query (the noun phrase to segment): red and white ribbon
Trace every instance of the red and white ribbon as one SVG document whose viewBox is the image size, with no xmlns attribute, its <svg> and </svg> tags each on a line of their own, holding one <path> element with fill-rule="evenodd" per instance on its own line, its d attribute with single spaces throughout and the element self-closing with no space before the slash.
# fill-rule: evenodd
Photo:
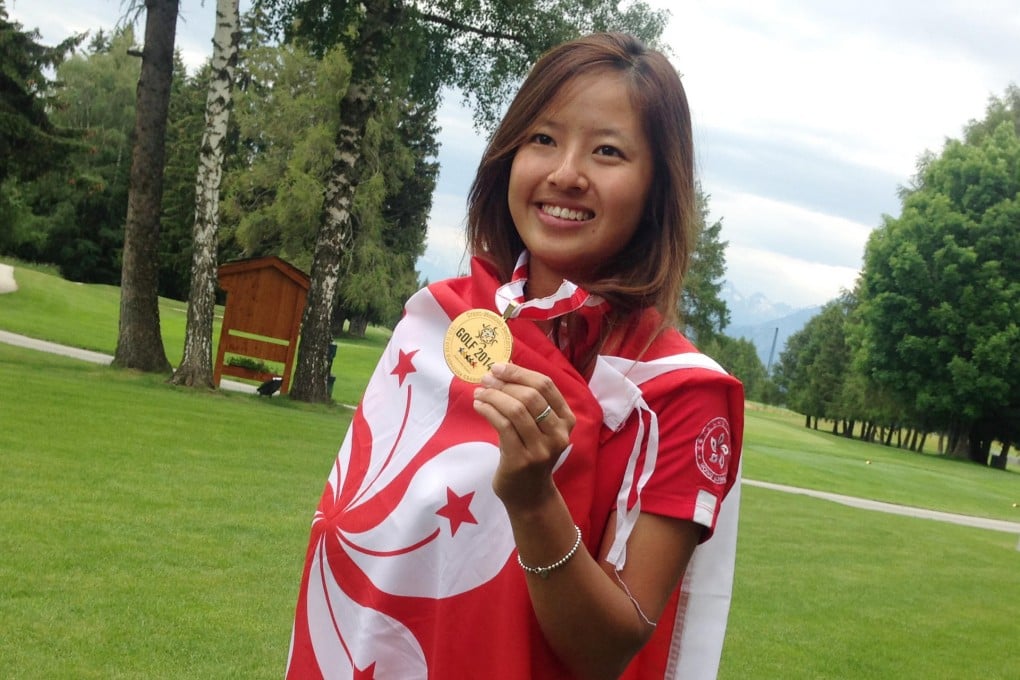
<svg viewBox="0 0 1020 680">
<path fill-rule="evenodd" d="M 608 304 L 599 296 L 591 294 L 570 281 L 564 280 L 556 292 L 549 296 L 530 300 L 526 299 L 525 289 L 528 278 L 529 253 L 526 249 L 519 257 L 510 281 L 497 289 L 495 296 L 496 307 L 505 319 L 516 318 L 535 320 L 546 320 L 556 318 L 585 307 L 596 307 Z"/>
</svg>

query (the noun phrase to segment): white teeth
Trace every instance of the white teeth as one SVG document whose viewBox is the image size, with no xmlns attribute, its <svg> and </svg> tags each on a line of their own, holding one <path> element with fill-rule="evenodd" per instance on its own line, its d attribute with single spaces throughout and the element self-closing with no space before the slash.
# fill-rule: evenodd
<svg viewBox="0 0 1020 680">
<path fill-rule="evenodd" d="M 593 218 L 594 214 L 589 211 L 577 211 L 564 208 L 557 206 L 542 204 L 542 211 L 554 217 L 574 221 L 581 221 Z"/>
</svg>

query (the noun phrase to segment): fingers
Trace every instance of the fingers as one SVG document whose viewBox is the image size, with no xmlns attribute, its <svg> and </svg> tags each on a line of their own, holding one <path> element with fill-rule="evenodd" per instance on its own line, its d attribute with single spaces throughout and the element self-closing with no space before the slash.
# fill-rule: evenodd
<svg viewBox="0 0 1020 680">
<path fill-rule="evenodd" d="M 512 385 L 507 385 L 479 387 L 475 392 L 475 409 L 488 420 L 504 439 L 513 434 L 523 445 L 524 440 L 534 440 L 542 435 L 541 426 L 543 422 L 547 428 L 553 426 L 552 420 L 557 417 L 551 412 L 540 422 L 536 420 L 536 414 L 540 415 L 544 411 L 545 403 L 537 392 Z"/>
<path fill-rule="evenodd" d="M 569 442 L 569 435 L 574 425 L 574 416 L 562 395 L 551 379 L 543 374 L 513 365 L 497 364 L 491 373 L 482 378 L 481 386 L 475 391 L 475 410 L 489 421 L 500 434 L 504 446 L 522 447 L 540 455 L 561 452 Z"/>
<path fill-rule="evenodd" d="M 482 387 L 498 389 L 520 401 L 525 405 L 529 416 L 540 424 L 558 419 L 566 421 L 570 429 L 574 426 L 573 415 L 562 394 L 551 379 L 547 375 L 512 364 L 495 364 L 490 374 L 482 378 Z"/>
</svg>

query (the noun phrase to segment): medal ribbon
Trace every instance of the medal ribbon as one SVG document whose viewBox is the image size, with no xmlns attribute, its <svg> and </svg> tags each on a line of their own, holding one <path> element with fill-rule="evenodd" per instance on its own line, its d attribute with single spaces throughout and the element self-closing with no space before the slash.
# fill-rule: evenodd
<svg viewBox="0 0 1020 680">
<path fill-rule="evenodd" d="M 510 282 L 498 288 L 495 294 L 497 310 L 501 313 L 504 319 L 517 318 L 536 320 L 547 320 L 559 317 L 584 307 L 599 307 L 607 304 L 600 296 L 592 295 L 572 282 L 564 280 L 556 292 L 549 296 L 527 300 L 525 294 L 528 272 L 529 253 L 526 249 L 519 257 Z"/>
</svg>

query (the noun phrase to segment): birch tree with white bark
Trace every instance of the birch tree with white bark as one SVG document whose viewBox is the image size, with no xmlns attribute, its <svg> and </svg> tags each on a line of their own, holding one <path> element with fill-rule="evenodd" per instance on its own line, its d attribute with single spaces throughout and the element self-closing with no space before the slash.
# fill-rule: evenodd
<svg viewBox="0 0 1020 680">
<path fill-rule="evenodd" d="M 211 62 L 211 77 L 206 103 L 205 128 L 200 149 L 196 181 L 194 237 L 190 288 L 183 358 L 171 380 L 173 384 L 213 388 L 212 344 L 216 281 L 220 191 L 225 150 L 240 36 L 239 15 L 239 0 L 217 0 L 216 19 Z"/>
</svg>

